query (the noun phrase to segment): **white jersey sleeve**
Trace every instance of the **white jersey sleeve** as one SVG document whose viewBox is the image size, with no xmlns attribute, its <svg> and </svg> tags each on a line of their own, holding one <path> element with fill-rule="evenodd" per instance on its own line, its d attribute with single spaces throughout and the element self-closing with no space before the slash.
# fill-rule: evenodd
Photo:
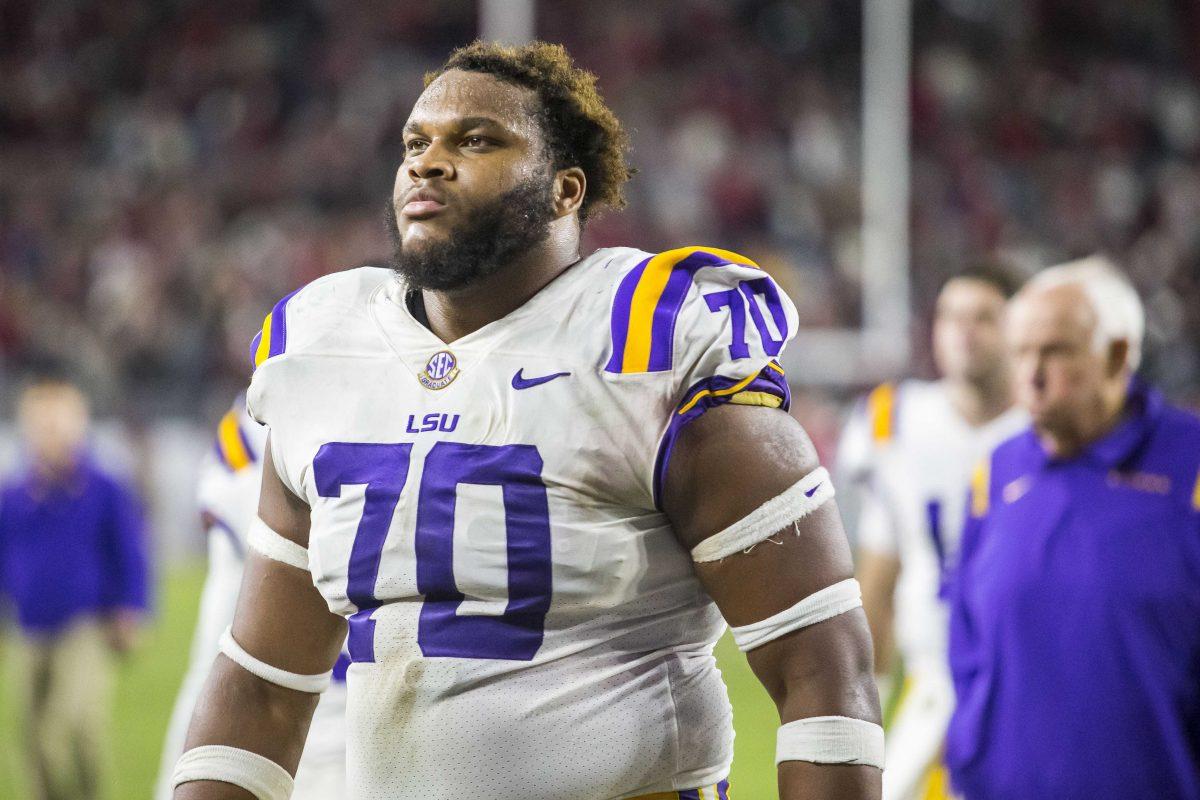
<svg viewBox="0 0 1200 800">
<path fill-rule="evenodd" d="M 616 287 L 612 315 L 612 344 L 606 370 L 613 378 L 638 380 L 648 375 L 664 375 L 663 390 L 669 393 L 670 414 L 663 427 L 652 477 L 655 502 L 661 508 L 661 491 L 674 442 L 685 425 L 718 404 L 733 403 L 788 409 L 790 396 L 784 372 L 777 359 L 799 324 L 795 307 L 770 276 L 745 257 L 729 251 L 704 247 L 685 247 L 646 257 L 625 275 Z"/>
</svg>

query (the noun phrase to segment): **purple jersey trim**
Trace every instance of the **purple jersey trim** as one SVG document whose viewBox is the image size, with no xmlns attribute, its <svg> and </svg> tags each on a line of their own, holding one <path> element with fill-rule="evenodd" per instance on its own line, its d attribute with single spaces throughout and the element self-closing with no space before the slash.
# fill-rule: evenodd
<svg viewBox="0 0 1200 800">
<path fill-rule="evenodd" d="M 708 391 L 684 413 L 674 412 L 658 449 L 653 476 L 653 489 L 655 506 L 661 510 L 663 484 L 674 444 L 679 434 L 686 425 L 711 409 L 729 402 L 735 394 L 719 395 L 715 393 L 736 385 L 740 380 L 721 376 L 715 376 L 698 382 L 689 389 L 678 406 L 681 410 L 699 394 Z M 789 387 L 784 375 L 774 367 L 768 366 L 758 373 L 756 377 L 739 392 L 764 392 L 781 398 L 781 408 L 786 411 L 790 408 L 791 396 Z"/>
<path fill-rule="evenodd" d="M 262 337 L 261 328 L 254 336 L 251 341 L 249 349 L 249 357 L 252 370 L 256 369 L 256 361 L 257 353 Z"/>
<path fill-rule="evenodd" d="M 650 350 L 646 372 L 668 371 L 672 368 L 675 331 L 677 319 L 694 280 L 695 273 L 702 268 L 729 265 L 734 263 L 714 253 L 698 250 L 681 259 L 671 267 L 672 271 L 654 308 L 650 329 Z M 612 353 L 604 371 L 615 373 L 625 372 L 624 354 L 629 335 L 634 296 L 647 266 L 652 259 L 648 258 L 637 265 L 621 282 L 615 295 L 611 321 Z"/>
<path fill-rule="evenodd" d="M 250 441 L 247 436 L 241 420 L 239 418 L 238 431 L 238 436 L 244 448 L 250 463 L 257 463 L 258 459 L 258 455 L 252 446 Z"/>
<path fill-rule="evenodd" d="M 621 282 L 616 293 L 610 325 L 612 345 L 612 354 L 604 370 L 618 374 L 622 371 L 623 359 L 629 327 L 633 296 L 647 265 L 651 259 L 647 258 L 630 271 Z"/>
<path fill-rule="evenodd" d="M 352 661 L 347 653 L 341 651 L 333 668 L 332 675 L 332 680 L 337 683 L 345 683 L 348 669 Z"/>
<path fill-rule="evenodd" d="M 678 792 L 678 800 L 700 800 L 699 789 L 693 789 L 689 790 L 683 790 Z M 729 781 L 723 780 L 716 785 L 718 800 L 728 800 Z"/>
<path fill-rule="evenodd" d="M 228 460 L 221 445 L 219 438 L 214 440 L 214 451 L 218 461 L 228 472 L 234 472 L 232 464 Z"/>
<path fill-rule="evenodd" d="M 286 306 L 288 302 L 301 289 L 297 289 L 280 299 L 273 308 L 271 314 L 272 318 L 268 358 L 282 354 L 286 348 L 287 329 Z"/>
<path fill-rule="evenodd" d="M 729 265 L 728 261 L 708 252 L 699 251 L 689 255 L 674 266 L 654 311 L 651 333 L 651 347 L 648 372 L 669 371 L 672 366 L 674 337 L 676 322 L 684 301 L 693 283 L 695 273 L 703 267 Z"/>
</svg>

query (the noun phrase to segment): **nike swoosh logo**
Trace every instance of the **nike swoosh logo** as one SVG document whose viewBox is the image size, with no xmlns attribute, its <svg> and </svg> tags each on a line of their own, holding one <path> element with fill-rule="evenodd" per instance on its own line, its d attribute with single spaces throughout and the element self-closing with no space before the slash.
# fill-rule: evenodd
<svg viewBox="0 0 1200 800">
<path fill-rule="evenodd" d="M 804 494 L 808 497 L 811 498 L 821 486 L 823 483 L 819 483 L 810 490 L 805 490 Z"/>
<path fill-rule="evenodd" d="M 571 372 L 561 372 L 539 377 L 527 378 L 523 377 L 523 368 L 517 371 L 513 376 L 511 384 L 514 389 L 521 390 L 530 388 L 547 383 L 558 378 L 571 375 Z"/>
</svg>

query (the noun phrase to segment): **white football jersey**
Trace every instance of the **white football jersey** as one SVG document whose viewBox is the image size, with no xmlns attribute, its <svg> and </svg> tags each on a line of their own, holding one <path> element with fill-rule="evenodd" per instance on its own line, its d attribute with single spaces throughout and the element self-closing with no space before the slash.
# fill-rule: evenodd
<svg viewBox="0 0 1200 800">
<path fill-rule="evenodd" d="M 955 410 L 941 382 L 906 380 L 897 385 L 885 384 L 875 389 L 853 413 L 839 445 L 837 472 L 853 484 L 861 504 L 856 534 L 859 548 L 896 556 L 903 565 L 897 586 L 895 632 L 897 647 L 910 670 L 928 660 L 945 663 L 947 643 L 947 616 L 939 595 L 946 569 L 954 564 L 960 540 L 968 485 L 973 467 L 1001 442 L 1027 426 L 1027 416 L 1015 407 L 983 426 L 972 426 Z"/>
<path fill-rule="evenodd" d="M 785 407 L 788 391 L 775 358 L 797 327 L 795 309 L 768 276 L 736 253 L 689 247 L 656 255 L 616 247 L 599 251 L 573 265 L 513 313 L 447 345 L 410 313 L 403 283 L 390 269 L 362 268 L 327 276 L 282 300 L 268 316 L 256 348 L 257 369 L 247 399 L 252 415 L 271 427 L 274 463 L 284 483 L 312 507 L 309 558 L 314 581 L 332 611 L 349 618 L 349 796 L 363 800 L 435 800 L 481 795 L 497 800 L 612 799 L 712 785 L 726 777 L 732 756 L 731 710 L 711 650 L 725 626 L 657 503 L 673 440 L 684 423 L 722 401 Z"/>
<path fill-rule="evenodd" d="M 174 708 L 163 749 L 155 798 L 168 800 L 173 796 L 172 776 L 175 763 L 182 752 L 193 710 L 219 650 L 219 637 L 233 620 L 243 573 L 248 529 L 257 514 L 263 454 L 268 430 L 249 418 L 241 397 L 219 422 L 215 445 L 202 464 L 197 491 L 198 506 L 208 531 L 208 567 L 190 654 L 190 662 Z M 324 800 L 345 795 L 345 662 L 335 674 L 340 677 L 322 697 L 313 718 L 297 777 L 293 800 Z"/>
<path fill-rule="evenodd" d="M 947 663 L 948 613 L 939 593 L 947 571 L 956 561 L 963 523 L 968 484 L 973 467 L 997 445 L 1027 425 L 1026 415 L 1014 408 L 983 426 L 973 427 L 954 409 L 942 383 L 910 380 L 897 385 L 885 384 L 874 390 L 854 414 L 839 445 L 838 471 L 859 504 L 856 544 L 863 549 L 894 556 L 902 563 L 895 594 L 894 638 L 905 665 L 905 682 L 888 731 L 888 747 L 883 782 L 883 800 L 913 800 L 945 796 L 945 776 L 940 767 L 940 754 L 954 699 Z"/>
</svg>

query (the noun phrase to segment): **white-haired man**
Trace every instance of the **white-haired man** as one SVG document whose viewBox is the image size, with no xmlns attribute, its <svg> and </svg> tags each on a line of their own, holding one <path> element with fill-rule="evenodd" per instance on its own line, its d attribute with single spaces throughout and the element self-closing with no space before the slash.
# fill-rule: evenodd
<svg viewBox="0 0 1200 800">
<path fill-rule="evenodd" d="M 951 588 L 950 662 L 958 700 L 947 739 L 947 760 L 955 787 L 970 800 L 1021 800 L 1053 797 L 1200 798 L 1200 419 L 1166 404 L 1159 394 L 1133 376 L 1140 359 L 1144 320 L 1137 293 L 1116 268 L 1098 257 L 1045 270 L 1022 289 L 1009 312 L 1008 332 L 1019 404 L 1032 415 L 1032 429 L 1001 444 L 974 476 L 959 568 Z"/>
</svg>

